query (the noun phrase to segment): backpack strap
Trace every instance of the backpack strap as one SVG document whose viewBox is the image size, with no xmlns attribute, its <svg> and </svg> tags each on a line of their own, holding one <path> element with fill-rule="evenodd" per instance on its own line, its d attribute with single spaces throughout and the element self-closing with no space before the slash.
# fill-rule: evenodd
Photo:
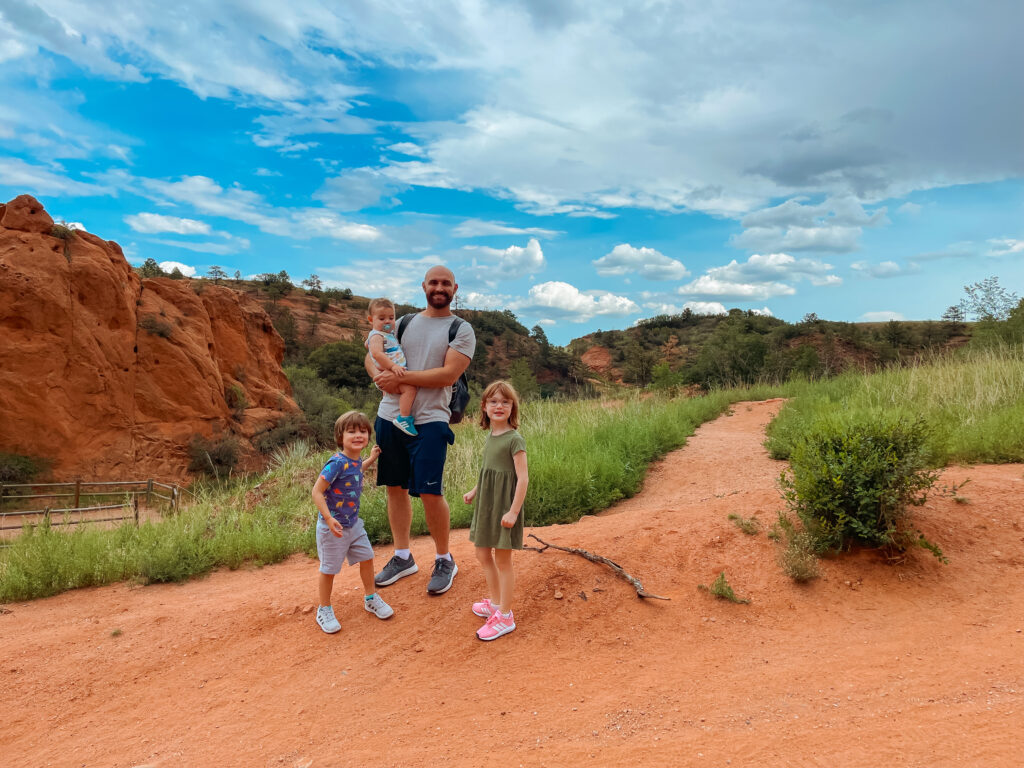
<svg viewBox="0 0 1024 768">
<path fill-rule="evenodd" d="M 400 342 L 406 328 L 414 315 L 412 314 L 403 315 L 397 322 L 396 331 L 396 339 Z"/>
<path fill-rule="evenodd" d="M 457 316 L 453 316 L 453 319 L 449 327 L 448 339 L 449 343 L 453 342 L 457 334 L 459 328 L 464 321 Z"/>
</svg>

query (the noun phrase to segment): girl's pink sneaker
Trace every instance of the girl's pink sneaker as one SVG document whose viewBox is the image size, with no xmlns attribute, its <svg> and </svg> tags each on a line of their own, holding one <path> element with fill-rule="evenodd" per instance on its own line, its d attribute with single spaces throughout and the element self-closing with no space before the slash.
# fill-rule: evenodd
<svg viewBox="0 0 1024 768">
<path fill-rule="evenodd" d="M 496 610 L 489 599 L 485 597 L 482 601 L 476 602 L 472 605 L 472 612 L 479 617 L 485 618 L 489 618 Z"/>
<path fill-rule="evenodd" d="M 511 611 L 505 616 L 496 610 L 483 626 L 477 632 L 477 636 L 480 640 L 487 641 L 493 640 L 516 629 L 513 615 Z"/>
</svg>

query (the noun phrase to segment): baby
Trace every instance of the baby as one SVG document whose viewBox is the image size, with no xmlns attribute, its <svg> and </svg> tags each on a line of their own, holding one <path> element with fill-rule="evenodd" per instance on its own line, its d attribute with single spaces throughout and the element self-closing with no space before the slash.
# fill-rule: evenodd
<svg viewBox="0 0 1024 768">
<path fill-rule="evenodd" d="M 406 358 L 395 335 L 395 309 L 393 303 L 384 297 L 371 300 L 368 309 L 368 319 L 372 326 L 365 343 L 373 361 L 378 370 L 389 370 L 400 378 L 405 374 Z M 404 433 L 414 437 L 418 434 L 411 413 L 417 390 L 415 386 L 408 384 L 399 384 L 399 414 L 392 423 Z"/>
</svg>

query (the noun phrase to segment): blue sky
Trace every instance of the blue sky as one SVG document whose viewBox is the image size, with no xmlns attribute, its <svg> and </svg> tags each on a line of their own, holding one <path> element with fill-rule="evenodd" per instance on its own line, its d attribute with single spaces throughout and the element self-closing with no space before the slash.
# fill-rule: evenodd
<svg viewBox="0 0 1024 768">
<path fill-rule="evenodd" d="M 212 264 L 245 275 L 286 269 L 296 283 L 311 274 L 360 294 L 420 302 L 419 282 L 427 266 L 444 262 L 456 272 L 463 307 L 511 309 L 528 328 L 539 322 L 556 343 L 661 313 L 753 308 L 794 322 L 810 311 L 831 320 L 934 319 L 962 296 L 962 286 L 996 274 L 1005 288 L 1024 294 L 1024 5 L 1018 2 L 581 2 L 308 2 L 139 3 L 135 0 L 0 0 L 0 198 L 32 193 L 57 217 L 119 242 L 134 264 L 151 257 L 204 275 Z"/>
</svg>

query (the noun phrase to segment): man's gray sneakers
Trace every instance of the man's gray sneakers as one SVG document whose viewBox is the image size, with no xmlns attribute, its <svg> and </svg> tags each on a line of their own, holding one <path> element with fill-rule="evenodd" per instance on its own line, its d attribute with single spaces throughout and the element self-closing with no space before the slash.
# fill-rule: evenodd
<svg viewBox="0 0 1024 768">
<path fill-rule="evenodd" d="M 442 558 L 436 558 L 433 571 L 427 589 L 428 593 L 434 595 L 442 594 L 450 589 L 452 585 L 454 577 L 458 570 L 454 560 Z"/>
<path fill-rule="evenodd" d="M 411 555 L 404 559 L 394 555 L 383 568 L 381 572 L 375 575 L 375 585 L 381 587 L 390 585 L 402 578 L 418 572 L 418 567 Z"/>
</svg>

